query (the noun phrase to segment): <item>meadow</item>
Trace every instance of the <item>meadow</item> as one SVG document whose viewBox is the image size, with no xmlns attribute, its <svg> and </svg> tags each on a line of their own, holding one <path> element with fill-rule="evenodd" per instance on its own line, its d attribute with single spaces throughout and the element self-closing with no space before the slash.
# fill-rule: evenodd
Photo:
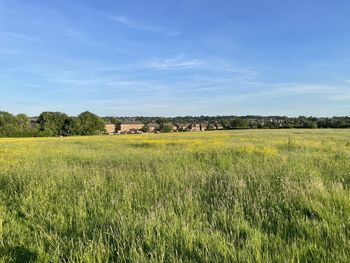
<svg viewBox="0 0 350 263">
<path fill-rule="evenodd" d="M 55 138 L 42 138 L 0 139 L 0 262 L 350 262 L 350 130 L 245 130 L 195 133 L 153 134 Z"/>
</svg>

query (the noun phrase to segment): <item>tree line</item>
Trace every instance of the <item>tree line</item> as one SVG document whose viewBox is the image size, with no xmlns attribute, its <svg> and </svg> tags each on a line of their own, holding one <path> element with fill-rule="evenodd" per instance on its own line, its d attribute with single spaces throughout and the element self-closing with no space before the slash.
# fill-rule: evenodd
<svg viewBox="0 0 350 263">
<path fill-rule="evenodd" d="M 36 118 L 34 120 L 23 114 L 14 115 L 7 112 L 0 112 L 0 137 L 32 137 L 55 136 L 89 135 L 94 135 L 104 133 L 104 121 L 96 115 L 90 112 L 86 111 L 75 117 L 68 116 L 67 114 L 59 112 L 43 112 Z"/>
<path fill-rule="evenodd" d="M 245 116 L 200 116 L 196 117 L 190 116 L 165 118 L 161 117 L 100 117 L 93 113 L 87 111 L 82 113 L 77 116 L 68 116 L 67 114 L 59 112 L 43 112 L 38 117 L 30 118 L 24 114 L 13 115 L 11 113 L 0 111 L 0 137 L 27 137 L 50 136 L 97 135 L 105 132 L 104 123 L 109 122 L 116 123 L 124 121 L 138 121 L 146 124 L 156 122 L 162 127 L 168 127 L 164 124 L 173 123 L 198 123 L 219 124 L 225 129 L 275 129 L 298 128 L 350 128 L 350 117 L 335 117 L 327 118 L 309 117 L 301 116 L 297 117 L 275 116 L 255 116 L 251 115 Z"/>
<path fill-rule="evenodd" d="M 310 129 L 317 128 L 350 128 L 350 117 L 347 116 L 343 117 L 309 117 L 301 116 L 297 117 L 275 116 L 259 116 L 255 115 L 237 116 L 230 115 L 228 116 L 199 116 L 195 117 L 193 116 L 171 117 L 167 118 L 161 117 L 145 117 L 141 116 L 133 117 L 103 117 L 104 120 L 113 122 L 128 121 L 138 121 L 144 123 L 149 123 L 156 122 L 160 124 L 165 123 L 201 123 L 218 124 L 222 125 L 224 129 L 271 129 L 306 128 Z"/>
</svg>

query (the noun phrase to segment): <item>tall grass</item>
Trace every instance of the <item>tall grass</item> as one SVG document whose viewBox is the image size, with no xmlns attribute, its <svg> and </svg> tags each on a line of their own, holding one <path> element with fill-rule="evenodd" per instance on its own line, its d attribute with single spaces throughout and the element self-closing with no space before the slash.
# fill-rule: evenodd
<svg viewBox="0 0 350 263">
<path fill-rule="evenodd" d="M 240 262 L 350 262 L 350 131 L 342 130 L 266 130 L 217 132 L 58 138 L 14 139 L 0 139 L 0 262 Z"/>
</svg>

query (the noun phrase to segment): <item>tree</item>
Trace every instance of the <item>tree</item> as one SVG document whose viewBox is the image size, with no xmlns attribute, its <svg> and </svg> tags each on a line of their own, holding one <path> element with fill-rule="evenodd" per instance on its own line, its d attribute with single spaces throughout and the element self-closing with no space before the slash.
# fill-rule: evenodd
<svg viewBox="0 0 350 263">
<path fill-rule="evenodd" d="M 148 125 L 146 123 L 141 130 L 142 132 L 147 133 L 148 133 L 150 129 Z"/>
<path fill-rule="evenodd" d="M 110 120 L 111 123 L 116 124 L 121 121 L 119 119 L 115 117 L 111 117 Z"/>
<path fill-rule="evenodd" d="M 16 115 L 16 118 L 17 124 L 22 131 L 26 131 L 30 129 L 30 121 L 29 117 L 25 114 L 20 114 Z"/>
<path fill-rule="evenodd" d="M 249 128 L 249 123 L 245 120 L 237 117 L 233 119 L 232 119 L 230 123 L 231 128 L 238 129 L 245 129 Z"/>
<path fill-rule="evenodd" d="M 38 132 L 36 125 L 32 127 L 31 124 L 31 122 L 29 118 L 26 114 L 19 114 L 15 116 L 16 124 L 16 128 L 14 131 L 14 136 L 18 137 L 37 136 Z"/>
<path fill-rule="evenodd" d="M 104 122 L 96 115 L 88 111 L 82 113 L 78 116 L 80 123 L 80 134 L 83 135 L 94 135 L 103 133 L 105 130 L 104 126 Z"/>
<path fill-rule="evenodd" d="M 156 121 L 156 123 L 160 125 L 161 127 L 165 125 L 166 123 L 166 122 L 165 118 L 158 118 Z"/>
<path fill-rule="evenodd" d="M 303 129 L 304 128 L 315 129 L 318 127 L 316 122 L 309 120 L 305 120 L 302 124 Z"/>
<path fill-rule="evenodd" d="M 225 128 L 229 128 L 230 124 L 231 123 L 227 120 L 225 119 L 221 121 L 221 125 Z"/>
<path fill-rule="evenodd" d="M 68 118 L 69 117 L 65 114 L 60 112 L 44 112 L 40 114 L 38 119 L 37 122 L 39 126 L 39 129 L 42 134 L 43 135 L 47 136 L 51 136 L 64 135 L 66 131 L 65 130 L 65 125 Z"/>
<path fill-rule="evenodd" d="M 168 133 L 172 132 L 173 130 L 173 125 L 171 124 L 163 124 L 161 127 L 161 132 Z"/>
<path fill-rule="evenodd" d="M 66 120 L 65 125 L 65 135 L 68 136 L 75 135 L 79 135 L 81 134 L 81 130 L 80 119 L 76 117 L 70 117 Z"/>
<path fill-rule="evenodd" d="M 6 137 L 10 136 L 14 136 L 15 133 L 18 128 L 18 125 L 15 117 L 11 114 L 7 112 L 0 112 L 0 136 Z"/>
</svg>

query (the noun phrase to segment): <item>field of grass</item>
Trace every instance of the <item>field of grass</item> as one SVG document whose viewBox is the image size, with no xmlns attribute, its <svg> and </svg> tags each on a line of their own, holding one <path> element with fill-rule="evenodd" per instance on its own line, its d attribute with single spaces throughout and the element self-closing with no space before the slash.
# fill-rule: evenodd
<svg viewBox="0 0 350 263">
<path fill-rule="evenodd" d="M 350 130 L 250 130 L 240 131 L 84 137 L 12 139 L 0 139 L 0 262 L 227 262 L 350 262 Z"/>
</svg>

